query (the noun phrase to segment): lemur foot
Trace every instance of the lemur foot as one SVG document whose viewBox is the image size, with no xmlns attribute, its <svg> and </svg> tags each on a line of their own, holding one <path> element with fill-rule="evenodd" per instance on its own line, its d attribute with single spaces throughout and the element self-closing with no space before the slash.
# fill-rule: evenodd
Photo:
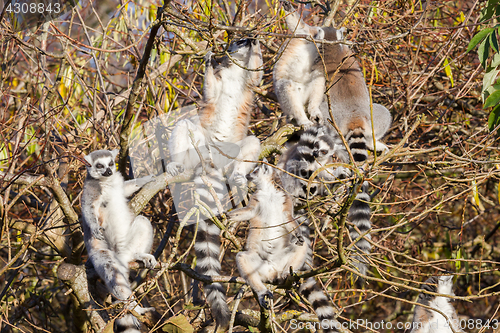
<svg viewBox="0 0 500 333">
<path fill-rule="evenodd" d="M 176 162 L 172 162 L 167 165 L 166 170 L 171 176 L 175 176 L 183 172 L 184 172 L 184 166 L 180 163 Z"/>
<path fill-rule="evenodd" d="M 304 238 L 301 233 L 296 233 L 292 235 L 291 243 L 296 245 L 298 246 L 302 246 L 304 243 Z"/>
<path fill-rule="evenodd" d="M 273 299 L 273 295 L 271 291 L 270 290 L 266 290 L 263 294 L 259 295 L 259 302 L 262 307 L 267 310 L 271 309 L 270 308 L 272 299 Z"/>
<path fill-rule="evenodd" d="M 144 253 L 138 256 L 137 260 L 139 260 L 143 262 L 145 267 L 149 269 L 153 269 L 155 268 L 157 264 L 157 260 L 156 259 L 153 255 Z"/>
<path fill-rule="evenodd" d="M 134 309 L 139 315 L 143 315 L 149 312 L 151 312 L 157 310 L 153 307 L 136 307 L 136 309 Z"/>
<path fill-rule="evenodd" d="M 316 125 L 315 124 L 315 123 L 311 121 L 308 120 L 307 122 L 304 122 L 298 126 L 301 126 L 306 130 Z"/>
<path fill-rule="evenodd" d="M 321 111 L 318 109 L 314 110 L 310 110 L 310 119 L 312 119 L 314 124 L 321 124 L 323 123 L 323 119 Z"/>
<path fill-rule="evenodd" d="M 230 183 L 233 183 L 238 186 L 242 186 L 247 184 L 247 180 L 245 176 L 239 173 L 234 173 L 231 177 Z"/>
</svg>

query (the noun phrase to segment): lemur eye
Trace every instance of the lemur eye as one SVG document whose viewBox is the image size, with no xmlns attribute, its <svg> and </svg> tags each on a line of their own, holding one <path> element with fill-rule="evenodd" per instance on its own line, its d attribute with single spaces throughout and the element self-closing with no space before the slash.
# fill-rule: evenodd
<svg viewBox="0 0 500 333">
<path fill-rule="evenodd" d="M 114 163 L 112 160 L 109 164 L 110 167 L 114 165 Z"/>
<path fill-rule="evenodd" d="M 301 171 L 300 169 L 300 175 L 302 178 L 306 178 L 306 177 L 308 173 L 307 171 L 302 169 Z"/>
<path fill-rule="evenodd" d="M 319 148 L 319 142 L 315 142 L 314 146 L 315 148 Z"/>
<path fill-rule="evenodd" d="M 105 167 L 104 166 L 104 165 L 100 163 L 97 163 L 96 166 L 96 168 L 100 169 Z"/>
<path fill-rule="evenodd" d="M 326 155 L 328 152 L 328 150 L 322 149 L 324 150 L 320 150 L 320 152 L 322 155 Z"/>
</svg>

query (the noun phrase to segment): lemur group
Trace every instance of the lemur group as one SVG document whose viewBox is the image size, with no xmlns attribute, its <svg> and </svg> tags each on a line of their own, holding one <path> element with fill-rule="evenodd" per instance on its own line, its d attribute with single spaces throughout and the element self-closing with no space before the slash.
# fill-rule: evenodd
<svg viewBox="0 0 500 333">
<path fill-rule="evenodd" d="M 353 166 L 365 164 L 369 151 L 385 151 L 389 148 L 380 141 L 391 125 L 392 118 L 387 108 L 371 101 L 362 71 L 351 49 L 342 43 L 344 30 L 330 27 L 319 27 L 307 25 L 289 2 L 282 2 L 289 32 L 309 38 L 291 38 L 283 44 L 273 70 L 274 90 L 284 115 L 303 129 L 298 140 L 288 145 L 276 166 L 266 161 L 258 161 L 261 151 L 260 139 L 248 134 L 253 100 L 253 88 L 260 84 L 263 74 L 263 63 L 259 40 L 251 38 L 237 40 L 228 47 L 229 56 L 215 62 L 210 51 L 206 54 L 202 104 L 197 119 L 185 119 L 177 122 L 168 142 L 171 161 L 165 169 L 172 177 L 187 170 L 194 170 L 193 181 L 200 198 L 215 216 L 219 215 L 217 201 L 222 199 L 225 182 L 241 187 L 253 183 L 256 188 L 246 206 L 228 211 L 227 216 L 231 222 L 250 221 L 245 250 L 236 254 L 236 262 L 240 274 L 256 294 L 261 307 L 268 310 L 272 304 L 273 294 L 264 283 L 284 281 L 293 273 L 314 269 L 306 201 L 330 193 L 330 184 L 341 179 L 354 179 L 351 168 L 338 166 L 334 161 Z M 117 151 L 97 150 L 84 157 L 88 163 L 82 199 L 82 223 L 89 260 L 109 291 L 117 300 L 126 302 L 127 308 L 141 315 L 149 310 L 133 300 L 128 266 L 131 261 L 139 260 L 152 270 L 157 264 L 155 257 L 149 253 L 153 243 L 153 229 L 147 217 L 133 215 L 126 199 L 154 177 L 125 181 L 115 167 Z M 347 216 L 349 237 L 356 242 L 350 254 L 350 261 L 360 276 L 365 276 L 369 263 L 365 256 L 371 252 L 370 221 L 371 213 L 368 181 L 360 183 Z M 195 249 L 197 273 L 212 276 L 221 276 L 220 247 L 220 229 L 209 217 L 198 221 Z M 333 305 L 313 276 L 300 285 L 299 292 L 314 309 L 324 332 L 338 332 L 340 328 Z M 228 329 L 231 313 L 226 300 L 225 289 L 221 283 L 204 284 L 204 293 L 216 326 L 220 332 Z M 414 321 L 423 321 L 411 331 L 418 332 L 452 332 L 441 313 L 416 305 Z M 230 143 L 238 146 L 238 153 L 229 165 L 220 165 L 211 159 L 210 148 L 219 143 Z M 418 303 L 439 308 L 451 321 L 458 317 L 446 297 L 421 294 Z M 433 277 L 426 282 L 425 289 L 439 293 L 453 295 L 451 277 Z M 132 314 L 128 313 L 115 321 L 115 332 L 139 332 L 140 324 Z M 443 326 L 437 330 L 432 330 L 433 318 Z M 193 142 L 206 150 L 194 149 Z"/>
</svg>

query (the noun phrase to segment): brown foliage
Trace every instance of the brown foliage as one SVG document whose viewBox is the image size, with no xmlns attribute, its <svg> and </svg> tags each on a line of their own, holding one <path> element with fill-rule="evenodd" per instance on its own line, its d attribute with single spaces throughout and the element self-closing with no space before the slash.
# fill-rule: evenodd
<svg viewBox="0 0 500 333">
<path fill-rule="evenodd" d="M 162 15 L 156 16 L 163 3 L 81 2 L 82 7 L 46 24 L 16 33 L 6 14 L 0 23 L 0 243 L 0 327 L 3 332 L 84 332 L 101 326 L 89 320 L 78 289 L 72 288 L 71 279 L 59 280 L 56 269 L 63 263 L 82 265 L 86 260 L 78 219 L 85 169 L 79 157 L 95 149 L 127 147 L 128 134 L 160 113 L 172 122 L 180 116 L 179 109 L 201 101 L 203 55 L 210 49 L 223 56 L 224 44 L 242 36 L 255 36 L 260 40 L 264 57 L 264 79 L 257 91 L 251 130 L 263 141 L 286 123 L 272 90 L 272 68 L 287 33 L 277 1 L 231 2 L 223 0 L 217 2 L 175 1 L 167 4 Z M 429 2 L 407 1 L 334 0 L 298 6 L 307 22 L 319 25 L 334 18 L 335 25 L 348 27 L 347 42 L 356 52 L 375 102 L 385 105 L 393 116 L 393 125 L 385 140 L 391 149 L 388 155 L 371 158 L 367 173 L 372 193 L 373 253 L 369 256 L 372 266 L 363 290 L 352 285 L 352 264 L 337 265 L 337 215 L 327 216 L 321 205 L 314 205 L 311 214 L 317 217 L 314 244 L 316 266 L 324 288 L 341 311 L 339 321 L 356 321 L 359 317 L 370 322 L 410 322 L 420 283 L 431 275 L 456 273 L 456 307 L 462 319 L 485 320 L 499 318 L 500 211 L 498 134 L 489 132 L 480 97 L 482 72 L 476 54 L 465 52 L 470 39 L 481 27 L 477 26 L 481 3 L 470 1 Z M 172 210 L 172 200 L 162 178 L 132 201 L 133 208 L 152 219 L 156 230 L 155 246 L 163 268 L 149 273 L 136 292 L 166 318 L 181 314 L 188 316 L 197 330 L 209 313 L 191 305 L 189 278 L 199 278 L 189 268 L 195 258 L 190 249 L 195 228 L 180 229 Z M 275 290 L 275 331 L 290 330 L 290 317 L 312 320 L 305 307 L 279 288 Z M 254 296 L 237 282 L 228 284 L 230 307 L 239 303 L 239 310 L 253 317 L 253 326 L 260 315 Z M 238 276 L 234 261 L 237 241 L 244 243 L 245 229 L 226 234 L 222 282 Z M 335 209 L 347 199 L 347 181 L 327 200 Z M 279 145 L 269 145 L 271 157 L 279 158 Z M 110 307 L 109 300 L 98 298 L 95 303 Z M 143 79 L 133 84 L 140 66 Z M 371 330 L 381 332 L 404 331 L 393 329 Z M 119 311 L 108 310 L 111 317 Z"/>
</svg>

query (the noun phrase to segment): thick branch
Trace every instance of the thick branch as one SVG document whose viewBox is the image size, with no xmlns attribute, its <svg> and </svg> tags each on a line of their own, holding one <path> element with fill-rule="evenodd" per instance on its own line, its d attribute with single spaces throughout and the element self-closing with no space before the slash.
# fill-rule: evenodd
<svg viewBox="0 0 500 333">
<path fill-rule="evenodd" d="M 133 124 L 134 108 L 136 102 L 141 89 L 143 79 L 145 75 L 147 64 L 149 60 L 156 36 L 161 25 L 161 20 L 165 9 L 169 4 L 171 0 L 166 0 L 163 6 L 158 9 L 156 20 L 152 28 L 136 76 L 132 85 L 131 91 L 125 113 L 120 133 L 120 150 L 118 164 L 118 168 L 122 175 L 126 176 L 126 163 L 128 155 L 128 151 L 129 139 Z"/>
</svg>

